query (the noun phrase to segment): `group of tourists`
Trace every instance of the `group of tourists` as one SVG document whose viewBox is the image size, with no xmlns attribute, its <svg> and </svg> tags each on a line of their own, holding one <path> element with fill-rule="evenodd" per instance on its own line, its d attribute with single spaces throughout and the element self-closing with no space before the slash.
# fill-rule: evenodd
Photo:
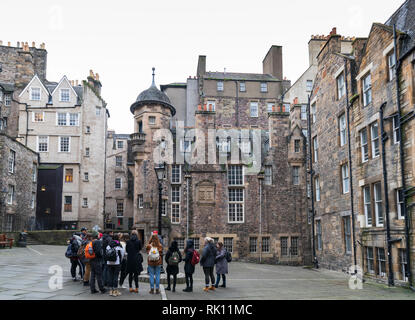
<svg viewBox="0 0 415 320">
<path fill-rule="evenodd" d="M 65 256 L 71 260 L 71 274 L 73 281 L 77 281 L 77 271 L 84 286 L 89 286 L 92 294 L 100 292 L 103 294 L 109 291 L 110 296 L 120 296 L 119 287 L 125 288 L 124 281 L 128 277 L 129 293 L 138 293 L 139 287 L 139 277 L 143 269 L 142 243 L 139 239 L 137 230 L 133 230 L 131 234 L 123 233 L 114 234 L 111 230 L 103 233 L 96 231 L 90 233 L 83 227 L 80 233 L 75 233 L 69 241 Z M 223 281 L 221 287 L 226 288 L 226 274 L 228 274 L 228 264 L 232 259 L 231 254 L 224 248 L 223 243 L 219 242 L 215 245 L 214 240 L 210 237 L 205 238 L 205 245 L 201 253 L 194 249 L 194 240 L 187 240 L 183 257 L 180 251 L 177 241 L 173 241 L 165 254 L 158 233 L 154 231 L 145 248 L 147 255 L 147 272 L 149 276 L 150 288 L 150 294 L 160 294 L 160 276 L 163 263 L 163 255 L 167 264 L 166 270 L 168 285 L 165 290 L 175 292 L 180 263 L 184 260 L 184 269 L 186 284 L 185 292 L 193 292 L 193 275 L 195 271 L 195 266 L 200 263 L 205 275 L 205 292 L 212 291 L 219 287 L 221 276 Z M 214 268 L 216 264 L 216 280 L 215 282 Z M 98 285 L 99 292 L 96 288 L 96 281 Z"/>
</svg>

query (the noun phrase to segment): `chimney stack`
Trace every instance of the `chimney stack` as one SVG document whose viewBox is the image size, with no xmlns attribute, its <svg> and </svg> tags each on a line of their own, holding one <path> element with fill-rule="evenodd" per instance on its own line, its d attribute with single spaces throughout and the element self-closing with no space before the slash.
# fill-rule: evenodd
<svg viewBox="0 0 415 320">
<path fill-rule="evenodd" d="M 274 77 L 280 80 L 284 79 L 283 78 L 282 47 L 283 46 L 279 46 L 273 45 L 268 52 L 266 56 L 263 61 L 263 74 L 270 74 Z"/>
</svg>

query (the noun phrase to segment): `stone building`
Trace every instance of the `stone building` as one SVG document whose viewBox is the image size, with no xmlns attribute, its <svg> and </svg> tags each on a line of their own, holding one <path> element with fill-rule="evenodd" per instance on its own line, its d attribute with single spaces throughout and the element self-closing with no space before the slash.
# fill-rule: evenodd
<svg viewBox="0 0 415 320">
<path fill-rule="evenodd" d="M 333 31 L 317 56 L 318 66 L 310 104 L 312 177 L 315 208 L 315 236 L 314 243 L 319 264 L 325 268 L 352 271 L 350 267 L 355 264 L 362 269 L 365 275 L 391 284 L 411 280 L 413 269 L 413 236 L 409 229 L 413 227 L 411 202 L 413 179 L 413 123 L 412 119 L 414 78 L 413 63 L 413 40 L 415 0 L 407 0 L 385 24 L 374 23 L 367 39 L 357 38 L 350 42 Z M 400 153 L 400 138 L 403 142 L 403 159 Z M 393 25 L 397 27 L 395 48 Z M 402 190 L 404 186 L 401 176 L 405 177 L 405 194 Z M 397 88 L 397 74 L 400 80 Z M 405 166 L 401 172 L 401 163 Z"/>
<path fill-rule="evenodd" d="M 37 217 L 38 227 L 42 229 L 92 227 L 96 225 L 103 226 L 104 216 L 105 182 L 105 163 L 107 120 L 109 116 L 107 105 L 101 96 L 101 83 L 98 75 L 91 71 L 87 81 L 77 84 L 68 80 L 65 75 L 59 82 L 51 82 L 41 79 L 36 73 L 21 91 L 17 98 L 19 109 L 18 141 L 40 154 Z"/>
<path fill-rule="evenodd" d="M 133 194 L 132 185 L 133 175 L 129 168 L 128 157 L 128 146 L 131 135 L 118 134 L 110 130 L 107 135 L 106 158 L 106 170 L 105 168 L 106 180 L 105 213 L 106 227 L 115 230 L 131 230 L 133 226 Z"/>
<path fill-rule="evenodd" d="M 23 145 L 7 135 L 3 132 L 0 132 L 0 232 L 8 232 L 28 230 L 33 230 L 35 226 L 36 199 L 37 185 L 37 168 L 39 164 L 38 158 L 38 154 Z"/>
<path fill-rule="evenodd" d="M 305 140 L 300 128 L 291 128 L 289 111 L 282 104 L 282 94 L 291 84 L 282 77 L 282 48 L 273 45 L 263 62 L 263 74 L 206 72 L 206 57 L 200 55 L 197 72 L 197 106 L 182 99 L 176 99 L 169 87 L 162 87 L 166 93 L 159 91 L 154 83 L 149 89 L 141 93 L 130 109 L 134 116 L 135 132 L 132 136 L 132 150 L 135 161 L 134 186 L 134 225 L 144 237 L 148 237 L 153 229 L 158 228 L 158 192 L 155 165 L 154 155 L 160 154 L 167 164 L 162 194 L 163 234 L 166 242 L 176 239 L 183 250 L 186 238 L 195 239 L 197 248 L 202 247 L 203 237 L 209 236 L 223 243 L 235 258 L 286 264 L 299 264 L 310 263 L 310 237 L 307 222 L 307 211 L 305 187 Z M 195 126 L 183 126 L 186 121 L 179 116 L 172 101 L 182 101 L 179 107 L 188 110 L 181 115 L 194 113 Z M 242 160 L 259 154 L 259 158 L 250 159 L 246 162 L 232 160 L 233 150 Z M 191 155 L 199 157 L 197 162 L 189 161 Z M 170 124 L 175 115 L 177 120 L 174 126 Z"/>
</svg>

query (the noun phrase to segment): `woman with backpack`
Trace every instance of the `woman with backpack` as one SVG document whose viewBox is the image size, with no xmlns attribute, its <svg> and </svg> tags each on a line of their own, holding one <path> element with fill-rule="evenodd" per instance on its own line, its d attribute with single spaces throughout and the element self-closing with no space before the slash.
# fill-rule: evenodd
<svg viewBox="0 0 415 320">
<path fill-rule="evenodd" d="M 193 259 L 194 253 L 195 252 L 194 247 L 194 241 L 192 240 L 187 240 L 186 245 L 186 247 L 184 251 L 185 257 L 184 259 L 185 263 L 184 269 L 186 282 L 186 288 L 182 290 L 185 292 L 193 292 L 193 275 L 195 271 L 195 267 Z"/>
<path fill-rule="evenodd" d="M 160 275 L 162 262 L 163 248 L 159 239 L 158 233 L 155 231 L 152 235 L 147 246 L 146 245 L 146 250 L 148 254 L 148 269 L 150 281 L 150 294 L 160 294 Z M 154 293 L 154 281 L 155 283 L 156 290 Z"/>
<path fill-rule="evenodd" d="M 120 278 L 119 284 L 121 288 L 127 288 L 123 285 L 124 283 L 124 281 L 127 275 L 126 268 L 127 270 L 127 261 L 126 244 L 129 239 L 130 239 L 129 234 L 125 234 L 119 233 L 119 241 L 124 250 L 124 255 L 121 263 Z"/>
<path fill-rule="evenodd" d="M 226 288 L 226 274 L 228 274 L 228 268 L 227 251 L 223 244 L 224 243 L 218 242 L 217 246 L 216 265 L 216 272 L 217 278 L 215 286 L 215 288 L 218 288 L 219 286 L 221 275 L 223 280 L 222 288 Z"/>
<path fill-rule="evenodd" d="M 205 246 L 202 252 L 202 256 L 200 262 L 204 272 L 205 276 L 205 286 L 204 291 L 207 292 L 210 290 L 214 291 L 215 289 L 215 279 L 213 271 L 214 269 L 216 254 L 216 249 L 214 244 L 214 240 L 211 238 L 207 237 L 206 239 L 205 237 Z M 209 288 L 209 279 L 211 281 L 211 285 Z"/>
<path fill-rule="evenodd" d="M 79 274 L 81 279 L 83 279 L 84 273 L 83 265 L 79 258 L 78 257 L 78 251 L 82 243 L 82 239 L 78 236 L 75 233 L 72 238 L 69 241 L 69 242 L 65 256 L 70 259 L 71 265 L 71 272 L 72 278 L 74 282 L 77 281 L 76 274 L 76 270 L 78 266 L 79 268 Z"/>
<path fill-rule="evenodd" d="M 170 277 L 172 274 L 173 278 L 173 287 L 172 292 L 176 292 L 175 291 L 177 279 L 177 274 L 179 273 L 179 269 L 178 264 L 182 261 L 182 257 L 179 249 L 177 241 L 173 241 L 165 256 L 165 260 L 167 263 L 167 267 L 166 269 L 167 273 L 168 287 L 165 289 L 169 291 L 171 290 L 170 281 Z"/>
<path fill-rule="evenodd" d="M 143 270 L 142 261 L 143 263 L 143 258 L 140 252 L 142 248 L 142 244 L 138 237 L 138 233 L 135 229 L 131 233 L 131 239 L 127 241 L 126 247 L 127 257 L 126 269 L 126 273 L 129 277 L 129 291 L 137 293 L 139 288 L 138 278 L 140 274 Z M 132 289 L 132 281 L 134 277 L 134 280 L 136 289 Z"/>
<path fill-rule="evenodd" d="M 109 271 L 110 296 L 120 296 L 121 294 L 118 289 L 118 277 L 120 272 L 121 266 L 121 262 L 124 255 L 124 250 L 121 244 L 119 243 L 117 235 L 114 235 L 112 240 L 105 250 L 105 254 L 107 262 L 108 271 Z"/>
</svg>

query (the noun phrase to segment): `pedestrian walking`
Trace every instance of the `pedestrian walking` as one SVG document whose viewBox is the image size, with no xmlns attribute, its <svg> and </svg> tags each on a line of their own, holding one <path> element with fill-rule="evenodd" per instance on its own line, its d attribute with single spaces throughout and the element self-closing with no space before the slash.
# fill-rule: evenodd
<svg viewBox="0 0 415 320">
<path fill-rule="evenodd" d="M 88 243 L 92 241 L 92 234 L 88 233 L 85 238 L 82 242 L 82 244 L 78 251 L 78 257 L 81 262 L 85 265 L 85 271 L 83 281 L 84 286 L 89 286 L 89 283 L 91 271 L 91 267 L 90 262 L 89 260 L 85 258 L 85 249 Z"/>
<path fill-rule="evenodd" d="M 113 232 L 111 231 L 105 231 L 103 236 L 102 239 L 103 257 L 102 263 L 103 263 L 102 269 L 103 279 L 104 286 L 109 287 L 110 287 L 109 278 L 109 273 L 106 259 L 105 254 L 106 247 L 111 243 L 113 235 Z"/>
<path fill-rule="evenodd" d="M 167 252 L 165 256 L 165 260 L 167 264 L 166 273 L 167 271 L 167 276 L 168 286 L 166 290 L 174 292 L 176 291 L 177 275 L 179 272 L 179 264 L 182 260 L 182 257 L 180 251 L 178 247 L 178 243 L 177 241 L 173 241 Z M 171 289 L 171 276 L 173 276 L 173 289 Z"/>
<path fill-rule="evenodd" d="M 204 272 L 205 276 L 205 286 L 204 291 L 207 292 L 210 290 L 214 291 L 215 289 L 215 282 L 214 269 L 216 254 L 216 249 L 214 244 L 214 240 L 211 238 L 207 237 L 206 239 L 205 237 L 205 246 L 202 252 L 202 256 L 200 262 Z M 211 286 L 209 286 L 209 279 L 211 282 Z"/>
<path fill-rule="evenodd" d="M 106 291 L 103 283 L 102 274 L 103 257 L 102 242 L 101 240 L 98 240 L 98 233 L 94 232 L 92 235 L 93 239 L 90 243 L 88 243 L 85 249 L 85 258 L 89 259 L 91 269 L 90 286 L 91 294 L 94 294 L 98 292 L 95 286 L 95 280 L 97 281 L 99 289 L 103 295 Z"/>
<path fill-rule="evenodd" d="M 217 277 L 216 281 L 215 288 L 219 287 L 220 280 L 222 275 L 223 284 L 221 286 L 222 288 L 226 288 L 226 274 L 228 274 L 228 270 L 227 251 L 223 244 L 224 243 L 218 242 L 217 244 L 216 265 L 216 273 Z"/>
<path fill-rule="evenodd" d="M 131 234 L 131 237 L 129 241 L 127 241 L 126 247 L 127 255 L 126 272 L 129 277 L 129 291 L 137 293 L 139 288 L 138 278 L 143 269 L 142 262 L 143 264 L 143 258 L 140 252 L 142 249 L 142 244 L 138 237 L 138 232 L 134 229 Z M 133 289 L 132 284 L 133 278 L 135 285 L 135 289 Z"/>
<path fill-rule="evenodd" d="M 120 243 L 124 250 L 124 255 L 121 263 L 120 280 L 119 284 L 121 288 L 127 289 L 126 288 L 124 285 L 124 282 L 127 275 L 126 269 L 127 267 L 127 257 L 126 246 L 126 242 L 130 239 L 129 234 L 122 234 L 120 233 L 119 235 L 120 239 Z"/>
<path fill-rule="evenodd" d="M 162 262 L 163 248 L 160 242 L 157 231 L 154 231 L 146 247 L 146 250 L 148 254 L 148 269 L 150 280 L 150 294 L 160 294 L 160 275 Z M 154 288 L 157 290 L 154 292 Z"/>
<path fill-rule="evenodd" d="M 195 266 L 193 261 L 194 259 L 193 257 L 195 253 L 194 245 L 194 241 L 192 240 L 187 240 L 186 245 L 184 252 L 184 263 L 185 261 L 184 269 L 186 284 L 186 288 L 182 291 L 187 292 L 193 292 L 193 275 L 195 271 Z"/>
<path fill-rule="evenodd" d="M 118 288 L 118 281 L 121 268 L 121 262 L 123 258 L 124 254 L 124 250 L 118 239 L 118 235 L 114 235 L 112 240 L 106 248 L 105 255 L 107 260 L 107 264 L 109 275 L 110 292 L 109 295 L 114 297 L 122 295 Z"/>
<path fill-rule="evenodd" d="M 65 256 L 70 259 L 71 267 L 70 271 L 73 281 L 77 281 L 76 272 L 78 267 L 82 279 L 83 274 L 82 271 L 82 266 L 79 261 L 79 259 L 77 253 L 79 249 L 80 246 L 76 238 L 73 236 L 68 242 L 68 246 L 66 252 L 65 251 Z"/>
</svg>

